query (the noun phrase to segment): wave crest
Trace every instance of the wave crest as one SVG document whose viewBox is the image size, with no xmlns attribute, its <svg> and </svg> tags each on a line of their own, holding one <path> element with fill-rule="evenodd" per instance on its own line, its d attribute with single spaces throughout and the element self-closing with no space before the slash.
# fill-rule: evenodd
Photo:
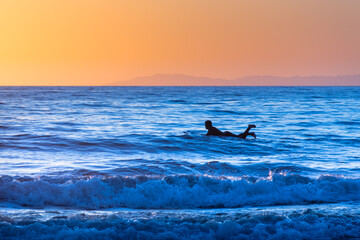
<svg viewBox="0 0 360 240">
<path fill-rule="evenodd" d="M 190 175 L 178 175 L 162 177 L 149 177 L 145 176 L 133 177 L 113 177 L 89 176 L 85 178 L 61 179 L 54 177 L 39 177 L 41 178 L 0 176 L 0 198 L 2 202 L 13 203 L 31 207 L 48 206 L 61 206 L 90 209 L 113 208 L 122 207 L 140 209 L 172 209 L 195 208 L 232 208 L 246 206 L 293 205 L 316 203 L 333 203 L 360 200 L 360 178 L 346 178 L 339 176 L 322 176 L 316 179 L 297 175 L 286 175 L 278 173 L 271 174 L 266 178 L 242 177 L 217 177 Z"/>
</svg>

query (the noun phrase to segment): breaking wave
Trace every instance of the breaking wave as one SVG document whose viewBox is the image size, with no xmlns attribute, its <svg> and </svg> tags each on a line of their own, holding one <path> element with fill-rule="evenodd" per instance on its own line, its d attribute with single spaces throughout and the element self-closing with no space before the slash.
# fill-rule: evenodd
<svg viewBox="0 0 360 240">
<path fill-rule="evenodd" d="M 284 175 L 280 173 L 271 173 L 267 178 L 243 177 L 217 177 L 189 175 L 178 175 L 162 177 L 151 176 L 125 177 L 119 177 L 89 176 L 71 179 L 55 177 L 41 177 L 37 178 L 4 176 L 0 176 L 0 196 L 1 202 L 11 203 L 29 207 L 50 206 L 62 206 L 83 209 L 92 209 L 115 208 L 123 207 L 137 209 L 171 209 L 206 208 L 233 208 L 245 206 L 297 205 L 317 203 L 335 203 L 360 200 L 360 178 L 347 178 L 340 176 L 322 176 L 315 179 L 298 175 Z"/>
</svg>

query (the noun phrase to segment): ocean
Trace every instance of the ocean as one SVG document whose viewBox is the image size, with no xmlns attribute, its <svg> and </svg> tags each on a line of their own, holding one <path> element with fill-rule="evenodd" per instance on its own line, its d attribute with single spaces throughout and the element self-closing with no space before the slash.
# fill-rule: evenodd
<svg viewBox="0 0 360 240">
<path fill-rule="evenodd" d="M 352 239 L 360 237 L 360 87 L 0 87 L 0 239 Z M 205 120 L 211 120 L 216 128 L 238 134 L 243 132 L 249 124 L 255 124 L 256 139 L 250 136 L 246 140 L 232 137 L 206 136 Z"/>
</svg>

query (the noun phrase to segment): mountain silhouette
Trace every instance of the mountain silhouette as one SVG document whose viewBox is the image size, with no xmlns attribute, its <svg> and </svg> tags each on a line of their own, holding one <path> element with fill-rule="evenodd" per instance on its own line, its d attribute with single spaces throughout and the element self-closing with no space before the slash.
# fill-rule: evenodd
<svg viewBox="0 0 360 240">
<path fill-rule="evenodd" d="M 181 74 L 156 74 L 156 75 L 140 77 L 125 81 L 119 81 L 108 84 L 110 86 L 360 86 L 360 75 L 350 75 L 328 76 L 295 76 L 289 77 L 267 76 L 249 76 L 233 79 L 222 79 L 202 77 L 198 77 Z"/>
</svg>

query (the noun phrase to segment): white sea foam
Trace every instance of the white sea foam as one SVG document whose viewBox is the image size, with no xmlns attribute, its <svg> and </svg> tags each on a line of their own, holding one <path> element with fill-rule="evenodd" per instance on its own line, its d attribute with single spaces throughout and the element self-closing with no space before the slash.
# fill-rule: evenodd
<svg viewBox="0 0 360 240">
<path fill-rule="evenodd" d="M 139 209 L 172 209 L 195 208 L 229 208 L 245 206 L 290 205 L 299 204 L 343 202 L 360 200 L 360 178 L 346 178 L 339 176 L 322 176 L 316 179 L 295 175 L 270 174 L 268 178 L 238 178 L 183 175 L 160 177 L 88 177 L 88 179 L 74 179 L 64 182 L 58 178 L 20 178 L 5 176 L 0 177 L 0 196 L 1 202 L 12 203 L 30 207 L 49 206 L 64 206 L 74 208 L 94 209 L 123 207 Z"/>
<path fill-rule="evenodd" d="M 13 215 L 0 215 L 0 239 L 7 239 L 340 239 L 351 239 L 360 237 L 360 221 L 358 216 L 350 211 L 331 213 L 326 211 L 306 209 L 302 210 L 278 213 L 270 211 L 259 212 L 254 211 L 244 212 L 239 211 L 217 212 L 205 212 L 167 211 L 163 212 L 158 210 L 144 211 L 140 210 L 131 212 L 125 211 L 107 214 L 93 214 L 83 213 L 68 215 L 55 211 L 58 216 L 42 221 L 36 218 L 40 213 L 36 211 L 22 213 L 21 221 L 15 219 Z"/>
</svg>

